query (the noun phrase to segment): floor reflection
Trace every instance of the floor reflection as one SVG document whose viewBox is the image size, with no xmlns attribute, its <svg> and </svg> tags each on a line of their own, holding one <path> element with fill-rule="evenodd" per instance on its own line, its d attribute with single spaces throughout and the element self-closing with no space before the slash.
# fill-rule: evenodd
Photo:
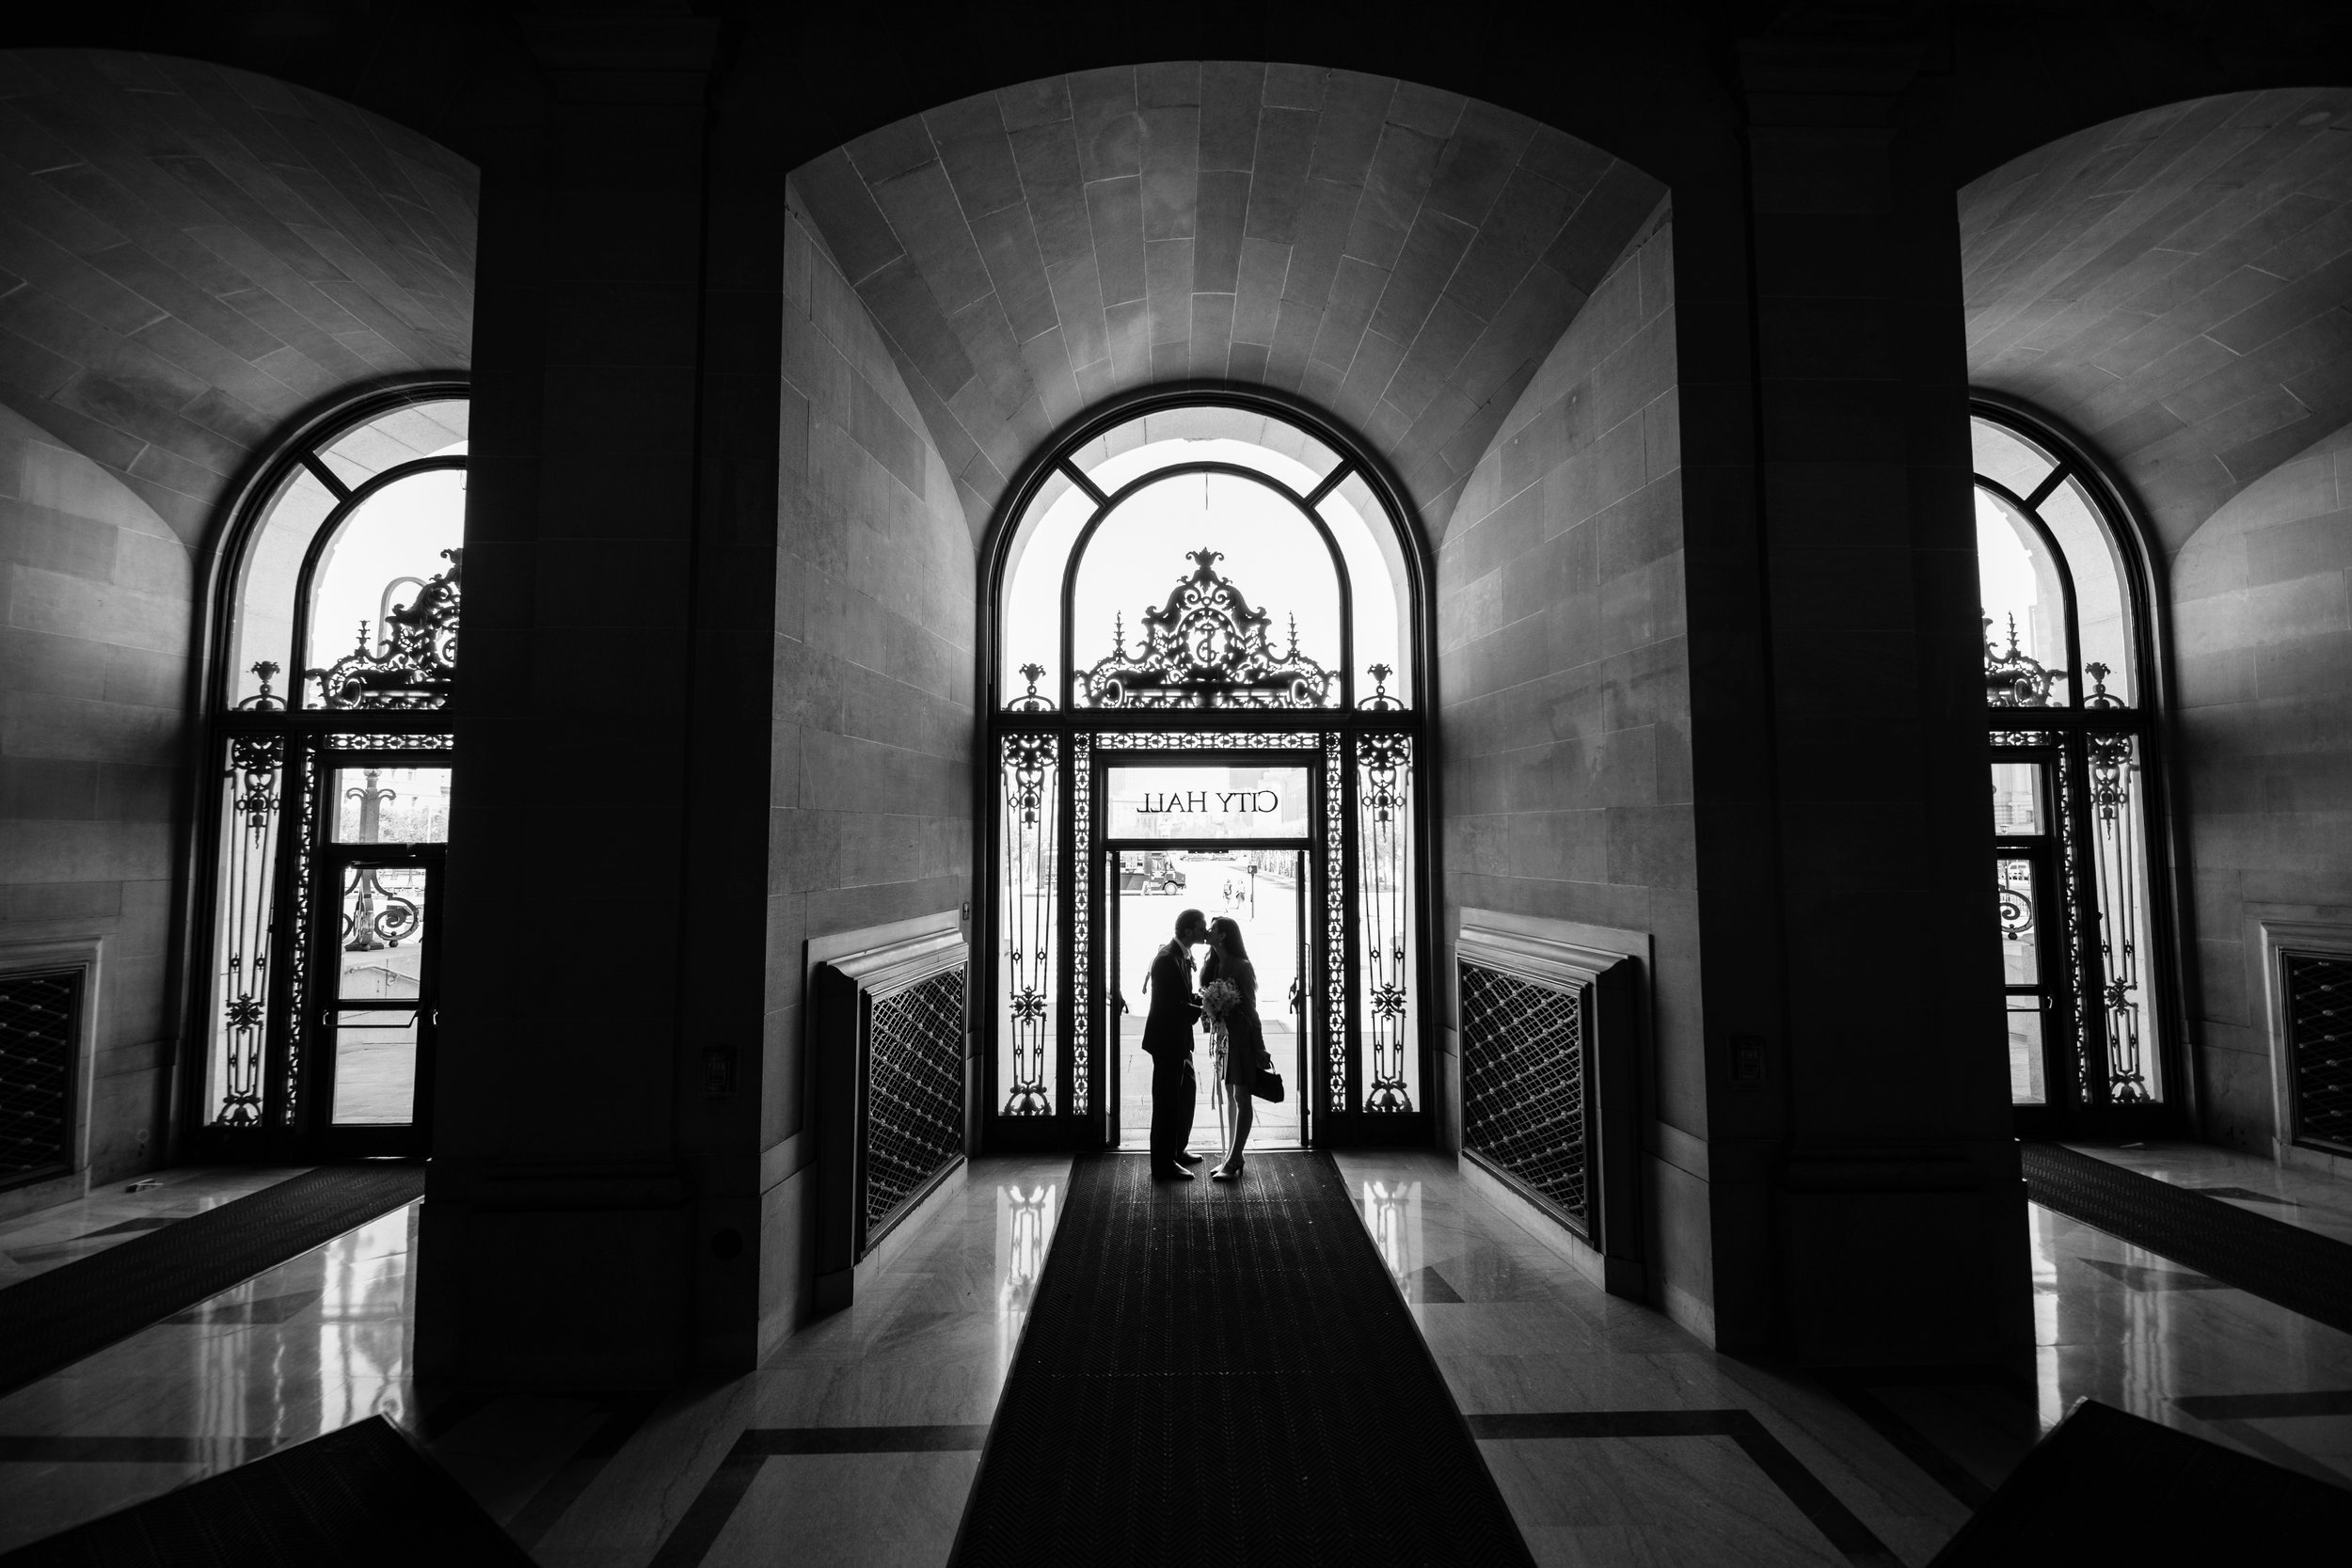
<svg viewBox="0 0 2352 1568">
<path fill-rule="evenodd" d="M 1043 1265 L 1054 1220 L 1058 1183 L 1048 1181 L 1025 1188 L 1019 1181 L 995 1186 L 999 1369 L 1009 1372 Z"/>
<path fill-rule="evenodd" d="M 0 1438 L 8 1461 L 0 1465 L 0 1551 L 381 1412 L 403 1423 L 413 1420 L 410 1256 L 421 1205 L 411 1203 L 0 1400 Z M 64 1439 L 172 1439 L 143 1450 L 137 1463 L 94 1463 L 75 1457 Z"/>
</svg>

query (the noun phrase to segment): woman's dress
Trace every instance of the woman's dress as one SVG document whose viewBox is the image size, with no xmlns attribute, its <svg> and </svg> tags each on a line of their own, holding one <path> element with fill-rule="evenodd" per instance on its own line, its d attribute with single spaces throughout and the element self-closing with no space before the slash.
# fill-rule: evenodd
<svg viewBox="0 0 2352 1568">
<path fill-rule="evenodd" d="M 1253 964 L 1246 958 L 1220 968 L 1220 976 L 1234 984 L 1240 998 L 1224 1015 L 1229 1037 L 1220 1069 L 1220 1079 L 1247 1095 L 1254 1085 L 1265 1056 L 1265 1044 L 1257 1006 L 1258 981 Z"/>
</svg>

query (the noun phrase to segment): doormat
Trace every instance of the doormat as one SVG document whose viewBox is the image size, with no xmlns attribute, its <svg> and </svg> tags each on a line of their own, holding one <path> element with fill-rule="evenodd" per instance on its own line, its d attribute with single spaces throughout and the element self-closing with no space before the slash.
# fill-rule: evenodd
<svg viewBox="0 0 2352 1568">
<path fill-rule="evenodd" d="M 312 1568 L 325 1564 L 406 1565 L 446 1563 L 528 1565 L 531 1560 L 451 1477 L 380 1415 L 186 1486 L 0 1557 L 0 1568 Z"/>
<path fill-rule="evenodd" d="M 2020 1148 L 2031 1199 L 2129 1243 L 2344 1332 L 2352 1332 L 2352 1246 L 2271 1217 L 2237 1209 L 2205 1194 L 2183 1189 L 2053 1143 L 2025 1143 Z"/>
<path fill-rule="evenodd" d="M 1227 1562 L 1530 1564 L 1533 1560 L 1494 1480 L 1327 1153 L 1251 1154 L 1241 1181 L 1153 1182 L 1142 1153 L 1081 1158 L 977 1473 L 951 1562 L 968 1568 L 1048 1562 L 1203 1565 Z"/>
<path fill-rule="evenodd" d="M 14 1391 L 423 1195 L 422 1163 L 373 1162 L 316 1169 L 0 1291 L 0 1395 Z"/>
</svg>

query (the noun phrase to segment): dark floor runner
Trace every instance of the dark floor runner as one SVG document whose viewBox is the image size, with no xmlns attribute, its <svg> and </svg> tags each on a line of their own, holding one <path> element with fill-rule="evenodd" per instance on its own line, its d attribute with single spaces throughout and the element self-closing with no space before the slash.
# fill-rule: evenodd
<svg viewBox="0 0 2352 1568">
<path fill-rule="evenodd" d="M 1120 1563 L 1531 1564 L 1528 1549 L 1396 1287 L 1350 1203 L 1343 1180 L 1327 1154 L 1305 1152 L 1251 1156 L 1242 1182 L 1152 1182 L 1143 1154 L 1082 1157 L 972 1489 L 954 1555 L 954 1564 Z"/>
<path fill-rule="evenodd" d="M 2352 1245 L 2149 1177 L 2053 1143 L 2025 1143 L 2021 1149 L 2031 1199 L 2140 1247 L 2344 1332 L 2352 1332 Z"/>
<path fill-rule="evenodd" d="M 320 1168 L 0 1290 L 0 1395 L 12 1391 L 421 1196 L 425 1172 L 422 1164 L 372 1162 L 365 1164 Z"/>
<path fill-rule="evenodd" d="M 531 1560 L 461 1487 L 380 1415 L 275 1453 L 0 1557 L 0 1568 L 320 1568 L 324 1565 L 528 1565 Z"/>
</svg>

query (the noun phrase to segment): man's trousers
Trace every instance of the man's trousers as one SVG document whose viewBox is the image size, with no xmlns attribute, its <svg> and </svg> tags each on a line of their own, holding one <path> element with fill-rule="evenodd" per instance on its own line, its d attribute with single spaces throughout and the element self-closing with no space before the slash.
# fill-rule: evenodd
<svg viewBox="0 0 2352 1568">
<path fill-rule="evenodd" d="M 1153 1056 L 1152 1085 L 1151 1159 L 1154 1174 L 1175 1167 L 1190 1138 L 1197 1097 L 1197 1085 L 1189 1052 L 1181 1055 L 1170 1053 Z"/>
</svg>

